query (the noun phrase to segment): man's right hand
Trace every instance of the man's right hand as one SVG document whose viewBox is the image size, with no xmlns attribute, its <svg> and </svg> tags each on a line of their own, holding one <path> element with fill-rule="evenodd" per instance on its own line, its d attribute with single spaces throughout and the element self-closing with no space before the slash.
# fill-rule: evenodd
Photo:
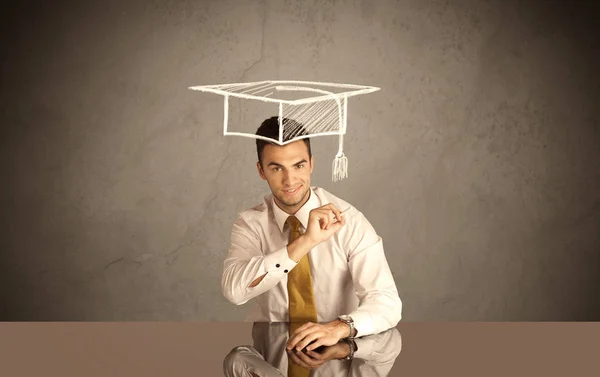
<svg viewBox="0 0 600 377">
<path fill-rule="evenodd" d="M 326 205 L 316 208 L 310 211 L 306 232 L 303 235 L 313 247 L 325 241 L 342 228 L 346 223 L 346 219 L 339 209 L 332 204 L 326 204 Z"/>
<path fill-rule="evenodd" d="M 333 204 L 328 204 L 310 211 L 306 232 L 297 239 L 288 245 L 288 254 L 291 259 L 297 262 L 313 248 L 317 245 L 329 238 L 343 227 L 347 223 L 344 216 Z"/>
</svg>

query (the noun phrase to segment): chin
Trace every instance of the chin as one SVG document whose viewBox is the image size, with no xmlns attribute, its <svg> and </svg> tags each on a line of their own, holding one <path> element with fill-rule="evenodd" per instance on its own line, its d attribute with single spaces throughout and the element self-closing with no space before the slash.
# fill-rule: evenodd
<svg viewBox="0 0 600 377">
<path fill-rule="evenodd" d="M 285 200 L 285 194 L 282 193 L 281 196 L 277 197 L 279 201 L 280 202 L 284 205 L 289 207 L 293 207 L 301 203 L 305 198 L 307 194 L 307 191 L 303 191 L 302 194 L 297 197 L 297 199 L 293 201 Z"/>
<path fill-rule="evenodd" d="M 301 199 L 297 201 L 292 202 L 286 201 L 280 199 L 279 201 L 284 205 L 288 207 L 293 207 L 297 205 L 302 202 L 302 199 Z"/>
</svg>

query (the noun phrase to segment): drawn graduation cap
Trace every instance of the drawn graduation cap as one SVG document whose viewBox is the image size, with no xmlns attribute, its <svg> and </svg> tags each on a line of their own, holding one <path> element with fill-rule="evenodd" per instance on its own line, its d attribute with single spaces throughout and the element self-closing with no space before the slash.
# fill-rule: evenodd
<svg viewBox="0 0 600 377">
<path fill-rule="evenodd" d="M 188 89 L 217 94 L 224 96 L 224 107 L 223 130 L 225 136 L 232 135 L 264 140 L 280 145 L 284 145 L 299 140 L 310 137 L 333 135 L 339 135 L 339 148 L 333 163 L 332 181 L 336 182 L 347 177 L 348 173 L 348 161 L 343 151 L 343 140 L 347 127 L 347 118 L 348 98 L 381 90 L 378 87 L 346 84 L 300 81 L 263 81 L 259 82 L 196 86 Z M 279 134 L 277 139 L 270 138 L 255 134 L 257 121 L 239 123 L 254 125 L 254 130 L 236 130 L 232 123 L 236 117 L 230 114 L 233 102 L 244 102 L 247 100 L 251 101 L 250 111 L 260 108 L 264 111 L 261 120 L 278 114 Z"/>
</svg>

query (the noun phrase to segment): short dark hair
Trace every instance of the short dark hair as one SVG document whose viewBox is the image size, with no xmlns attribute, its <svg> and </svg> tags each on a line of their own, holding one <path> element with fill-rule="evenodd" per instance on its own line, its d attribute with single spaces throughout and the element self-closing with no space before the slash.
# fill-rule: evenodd
<svg viewBox="0 0 600 377">
<path fill-rule="evenodd" d="M 256 131 L 256 135 L 262 136 L 273 139 L 278 142 L 279 138 L 279 119 L 276 115 L 263 121 L 261 125 Z M 293 128 L 295 132 L 291 133 L 284 132 L 283 142 L 289 141 L 295 137 L 309 135 L 305 127 L 301 123 L 289 118 L 283 118 L 282 121 L 284 128 Z M 262 168 L 262 151 L 267 144 L 280 145 L 275 142 L 271 142 L 261 139 L 256 139 L 257 154 L 260 165 Z M 307 147 L 309 158 L 312 157 L 311 151 L 310 140 L 309 138 L 304 138 L 302 139 Z"/>
</svg>

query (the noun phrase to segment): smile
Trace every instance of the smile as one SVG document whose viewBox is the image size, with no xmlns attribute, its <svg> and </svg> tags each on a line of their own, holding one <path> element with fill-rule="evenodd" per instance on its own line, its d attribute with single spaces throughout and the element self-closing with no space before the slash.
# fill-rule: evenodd
<svg viewBox="0 0 600 377">
<path fill-rule="evenodd" d="M 288 190 L 283 190 L 287 193 L 288 193 L 292 194 L 297 192 L 299 188 L 294 188 L 296 189 Z"/>
</svg>

